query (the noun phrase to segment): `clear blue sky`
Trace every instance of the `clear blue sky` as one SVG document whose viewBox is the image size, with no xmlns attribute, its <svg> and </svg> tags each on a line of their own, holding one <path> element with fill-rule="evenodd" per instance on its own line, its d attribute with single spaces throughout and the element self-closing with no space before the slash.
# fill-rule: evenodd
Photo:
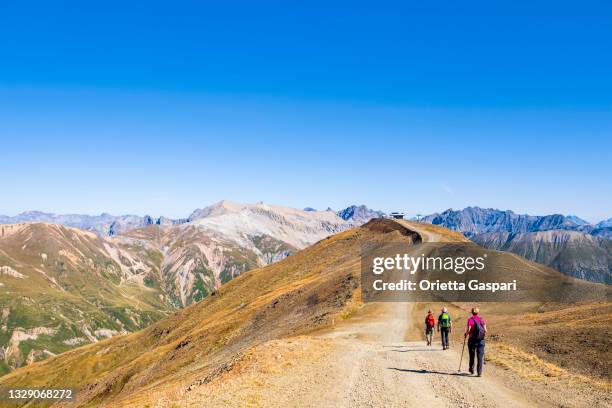
<svg viewBox="0 0 612 408">
<path fill-rule="evenodd" d="M 538 214 L 573 213 L 592 221 L 612 216 L 612 7 L 610 2 L 476 2 L 348 2 L 329 7 L 327 1 L 300 7 L 285 3 L 222 2 L 146 2 L 107 2 L 85 5 L 81 2 L 13 2 L 0 8 L 0 215 L 34 209 L 63 213 L 128 213 L 179 216 L 223 198 L 246 202 L 261 201 L 297 207 L 339 208 L 351 203 L 415 214 L 474 205 Z"/>
</svg>

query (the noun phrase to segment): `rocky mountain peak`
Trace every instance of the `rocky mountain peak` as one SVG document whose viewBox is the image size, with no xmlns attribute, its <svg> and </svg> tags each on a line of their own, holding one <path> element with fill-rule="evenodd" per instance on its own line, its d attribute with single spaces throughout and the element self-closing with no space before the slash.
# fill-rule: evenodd
<svg viewBox="0 0 612 408">
<path fill-rule="evenodd" d="M 338 216 L 344 220 L 351 222 L 357 225 L 363 224 L 374 218 L 381 218 L 384 214 L 383 212 L 369 209 L 368 207 L 362 204 L 363 205 L 352 205 L 344 209 L 337 212 Z"/>
</svg>

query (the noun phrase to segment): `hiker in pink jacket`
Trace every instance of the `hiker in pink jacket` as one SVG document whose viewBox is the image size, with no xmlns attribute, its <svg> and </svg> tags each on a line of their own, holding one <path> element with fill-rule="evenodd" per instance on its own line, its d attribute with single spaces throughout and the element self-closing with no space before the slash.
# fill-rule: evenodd
<svg viewBox="0 0 612 408">
<path fill-rule="evenodd" d="M 472 317 L 469 318 L 467 322 L 467 329 L 464 336 L 468 338 L 469 362 L 469 370 L 470 374 L 474 374 L 474 365 L 475 355 L 477 358 L 477 375 L 479 378 L 482 374 L 482 369 L 484 357 L 485 342 L 485 338 L 487 331 L 485 320 L 479 315 L 479 308 L 472 308 Z"/>
</svg>

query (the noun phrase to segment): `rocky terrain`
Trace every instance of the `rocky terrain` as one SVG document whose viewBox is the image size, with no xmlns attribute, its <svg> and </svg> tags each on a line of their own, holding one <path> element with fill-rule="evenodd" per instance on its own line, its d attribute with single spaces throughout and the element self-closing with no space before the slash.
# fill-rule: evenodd
<svg viewBox="0 0 612 408">
<path fill-rule="evenodd" d="M 577 217 L 557 214 L 542 216 L 535 216 L 523 214 L 517 214 L 509 210 L 504 211 L 493 209 L 487 209 L 476 207 L 468 207 L 462 210 L 447 210 L 441 213 L 436 213 L 422 217 L 420 221 L 442 226 L 462 233 L 469 238 L 482 233 L 500 232 L 519 233 L 552 230 L 575 230 L 588 229 L 589 223 Z"/>
<path fill-rule="evenodd" d="M 110 236 L 120 234 L 130 230 L 155 224 L 160 225 L 171 225 L 180 224 L 186 220 L 173 220 L 165 217 L 153 218 L 150 216 L 126 215 L 116 216 L 105 213 L 98 215 L 70 214 L 59 214 L 47 213 L 39 211 L 29 211 L 13 216 L 0 215 L 0 224 L 33 223 L 39 222 L 64 225 L 65 226 L 74 227 L 93 232 L 102 236 Z"/>
<path fill-rule="evenodd" d="M 571 276 L 596 282 L 612 283 L 612 240 L 594 236 L 582 232 L 567 230 L 551 230 L 544 231 L 521 233 L 510 233 L 506 232 L 478 234 L 471 238 L 475 242 L 487 248 L 513 252 L 526 258 L 552 267 Z"/>
<path fill-rule="evenodd" d="M 364 205 L 352 205 L 337 212 L 338 216 L 344 220 L 351 222 L 356 225 L 361 225 L 365 223 L 374 218 L 380 218 L 385 215 L 382 211 L 378 211 L 370 209 Z"/>
<path fill-rule="evenodd" d="M 147 276 L 146 283 L 160 288 L 167 297 L 172 307 L 183 307 L 198 301 L 209 295 L 222 285 L 245 271 L 281 260 L 299 249 L 290 244 L 265 234 L 246 236 L 237 242 L 218 233 L 193 225 L 186 224 L 172 227 L 161 227 L 156 225 L 131 231 L 123 235 L 107 239 L 114 244 L 132 251 L 152 253 L 155 266 L 161 273 L 159 281 L 153 276 Z"/>
<path fill-rule="evenodd" d="M 143 328 L 175 309 L 195 303 L 211 295 L 222 285 L 246 271 L 276 262 L 330 235 L 351 228 L 356 221 L 343 219 L 329 211 L 304 211 L 262 204 L 250 205 L 223 201 L 195 212 L 181 223 L 162 220 L 128 218 L 61 216 L 52 219 L 57 222 L 77 223 L 97 233 L 62 225 L 34 222 L 48 215 L 29 214 L 27 223 L 0 225 L 0 369 L 4 373 L 13 368 L 40 360 L 83 344 Z M 105 234 L 107 226 L 112 233 Z"/>
<path fill-rule="evenodd" d="M 249 237 L 260 235 L 268 235 L 298 248 L 303 248 L 329 235 L 348 229 L 355 224 L 338 217 L 335 213 L 328 211 L 307 211 L 261 203 L 255 204 L 241 204 L 225 200 L 208 207 L 194 211 L 188 219 L 189 224 L 217 233 L 240 244 L 249 245 Z"/>
<path fill-rule="evenodd" d="M 263 208 L 267 206 L 262 203 L 254 205 L 234 203 L 228 200 L 224 200 L 208 207 L 194 210 L 191 215 L 185 218 L 173 219 L 162 216 L 154 218 L 148 215 L 141 216 L 137 215 L 121 215 L 117 216 L 106 213 L 98 215 L 74 214 L 56 214 L 38 211 L 27 211 L 14 216 L 0 215 L 0 224 L 32 223 L 39 222 L 56 224 L 83 229 L 104 236 L 115 236 L 136 229 L 152 225 L 169 226 L 187 223 L 217 215 L 224 211 L 241 210 L 258 207 Z M 334 213 L 334 210 L 318 211 L 309 207 L 301 211 L 292 209 L 295 213 L 313 212 L 317 218 L 324 214 L 321 218 L 326 218 L 333 223 L 340 223 L 344 220 L 353 225 L 360 225 L 372 219 L 383 215 L 382 211 L 374 211 L 363 205 L 352 205 L 336 213 L 339 218 L 324 213 Z M 290 209 L 276 206 L 270 206 L 281 212 L 287 213 Z"/>
<path fill-rule="evenodd" d="M 408 249 L 417 241 L 450 242 L 462 239 L 455 233 L 435 226 L 385 220 L 377 220 L 360 227 L 334 235 L 277 263 L 241 274 L 204 300 L 180 310 L 139 332 L 106 340 L 16 370 L 0 379 L 2 387 L 75 387 L 77 398 L 71 406 L 143 407 L 246 405 L 279 406 L 414 406 L 433 401 L 444 406 L 533 406 L 548 400 L 551 406 L 592 406 L 609 403 L 609 362 L 597 366 L 597 370 L 583 371 L 591 362 L 578 347 L 556 350 L 544 347 L 551 343 L 540 335 L 525 344 L 507 343 L 504 339 L 512 321 L 537 318 L 541 305 L 525 303 L 482 305 L 485 316 L 495 316 L 489 325 L 491 339 L 484 379 L 476 379 L 457 372 L 459 331 L 453 331 L 452 352 L 425 348 L 419 324 L 425 308 L 440 305 L 389 303 L 361 303 L 360 258 L 362 249 L 403 241 Z M 567 308 L 569 315 L 579 316 L 582 309 L 603 311 L 594 319 L 557 320 L 547 325 L 546 336 L 562 331 L 567 338 L 584 335 L 589 338 L 594 323 L 604 333 L 596 338 L 609 338 L 609 325 L 601 323 L 609 320 L 609 304 L 567 305 L 558 304 L 554 313 L 559 318 Z M 498 253 L 509 267 L 521 269 L 547 281 L 570 282 L 588 289 L 598 285 L 569 278 L 551 269 L 502 252 Z M 459 325 L 465 321 L 467 305 L 450 305 Z M 594 342 L 593 356 L 609 354 L 609 344 Z"/>
<path fill-rule="evenodd" d="M 26 224 L 0 225 L 0 371 L 5 372 L 13 368 L 57 354 L 83 344 L 95 342 L 117 334 L 131 332 L 145 327 L 164 316 L 172 309 L 168 298 L 158 286 L 145 284 L 148 279 L 160 281 L 160 272 L 151 253 L 144 250 L 139 253 L 111 243 L 90 232 L 52 224 L 31 223 Z"/>
<path fill-rule="evenodd" d="M 27 223 L 0 226 L 0 371 L 4 372 L 85 344 L 123 333 L 128 333 L 145 327 L 178 308 L 188 306 L 214 294 L 224 284 L 247 271 L 274 263 L 333 234 L 344 231 L 381 214 L 364 206 L 352 206 L 337 213 L 333 211 L 300 210 L 264 204 L 240 204 L 226 200 L 195 211 L 182 221 L 125 218 L 121 221 L 103 215 L 82 225 L 95 233 L 65 226 L 34 222 L 42 215 L 29 213 Z M 488 248 L 514 252 L 529 259 L 544 263 L 570 275 L 599 282 L 610 282 L 610 240 L 567 228 L 525 233 L 491 232 L 472 235 L 473 240 Z M 530 225 L 568 226 L 581 224 L 577 219 L 554 217 L 545 222 L 519 216 L 517 225 L 524 225 L 529 220 Z M 480 217 L 485 223 L 460 221 L 458 225 L 472 225 L 474 231 L 503 227 L 504 223 L 494 218 Z M 86 218 L 59 216 L 53 220 L 68 223 L 85 222 Z M 107 224 L 102 228 L 95 221 L 103 218 Z M 602 223 L 597 229 L 604 230 L 609 227 Z M 107 227 L 118 233 L 105 232 Z"/>
<path fill-rule="evenodd" d="M 566 216 L 559 214 L 540 216 L 517 214 L 511 211 L 504 211 L 474 207 L 468 207 L 462 210 L 449 210 L 419 218 L 424 222 L 442 226 L 462 233 L 474 241 L 487 248 L 513 252 L 526 258 L 552 267 L 568 275 L 592 281 L 610 283 L 612 276 L 611 248 L 612 228 L 608 219 L 595 224 L 591 224 L 574 215 Z"/>
</svg>

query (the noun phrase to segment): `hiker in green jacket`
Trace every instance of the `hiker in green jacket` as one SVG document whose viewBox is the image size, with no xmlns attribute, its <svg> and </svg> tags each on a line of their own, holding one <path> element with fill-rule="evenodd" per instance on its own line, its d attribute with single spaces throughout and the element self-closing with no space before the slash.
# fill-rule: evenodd
<svg viewBox="0 0 612 408">
<path fill-rule="evenodd" d="M 437 327 L 438 333 L 440 331 L 443 350 L 449 349 L 449 335 L 451 332 L 452 326 L 451 317 L 446 307 L 443 307 L 438 319 Z"/>
</svg>

